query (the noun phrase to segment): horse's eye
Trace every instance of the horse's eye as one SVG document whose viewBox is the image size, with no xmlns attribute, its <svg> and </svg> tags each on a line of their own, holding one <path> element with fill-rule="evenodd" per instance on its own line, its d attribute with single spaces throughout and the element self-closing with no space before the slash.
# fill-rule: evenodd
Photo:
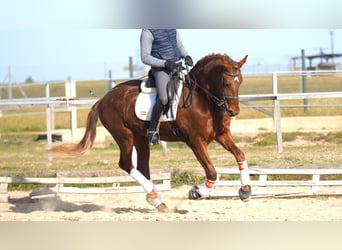
<svg viewBox="0 0 342 250">
<path fill-rule="evenodd" d="M 224 87 L 230 87 L 232 84 L 232 82 L 226 79 L 225 78 L 224 85 L 223 83 Z"/>
</svg>

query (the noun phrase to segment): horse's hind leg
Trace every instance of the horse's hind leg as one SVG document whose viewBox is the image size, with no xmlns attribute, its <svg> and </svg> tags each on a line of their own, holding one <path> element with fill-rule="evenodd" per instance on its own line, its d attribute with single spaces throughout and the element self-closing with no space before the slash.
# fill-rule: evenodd
<svg viewBox="0 0 342 250">
<path fill-rule="evenodd" d="M 167 211 L 166 205 L 158 198 L 158 194 L 155 187 L 150 179 L 150 175 L 148 162 L 149 160 L 149 145 L 146 137 L 141 138 L 143 139 L 134 138 L 133 132 L 122 125 L 121 129 L 117 127 L 114 132 L 114 130 L 110 131 L 113 137 L 119 146 L 120 150 L 120 154 L 119 167 L 125 171 L 136 181 L 143 187 L 147 194 L 147 201 L 158 209 L 158 211 L 163 212 Z M 132 154 L 134 144 L 136 147 L 138 159 L 136 168 L 134 167 L 132 159 Z M 142 142 L 146 141 L 146 143 Z"/>
<path fill-rule="evenodd" d="M 147 197 L 146 195 L 147 201 L 148 203 L 154 206 L 161 212 L 165 212 L 168 210 L 166 205 L 163 202 L 160 195 L 157 190 L 153 183 L 152 179 L 150 178 L 150 174 L 149 163 L 150 153 L 149 144 L 147 139 L 146 136 L 136 135 L 134 138 L 134 145 L 136 149 L 137 153 L 137 171 L 141 172 L 152 185 L 152 189 L 149 193 L 147 190 Z"/>
</svg>

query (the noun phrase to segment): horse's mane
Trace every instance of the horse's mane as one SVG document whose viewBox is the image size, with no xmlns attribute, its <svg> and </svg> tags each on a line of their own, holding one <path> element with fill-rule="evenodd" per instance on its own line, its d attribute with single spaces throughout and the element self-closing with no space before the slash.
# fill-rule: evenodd
<svg viewBox="0 0 342 250">
<path fill-rule="evenodd" d="M 206 71 L 205 69 L 208 67 L 212 67 L 212 65 L 210 65 L 210 62 L 214 62 L 219 61 L 223 67 L 224 64 L 232 64 L 236 62 L 227 54 L 223 54 L 211 53 L 213 54 L 209 54 L 203 57 L 196 63 L 192 69 L 193 73 L 197 74 L 202 71 Z"/>
</svg>

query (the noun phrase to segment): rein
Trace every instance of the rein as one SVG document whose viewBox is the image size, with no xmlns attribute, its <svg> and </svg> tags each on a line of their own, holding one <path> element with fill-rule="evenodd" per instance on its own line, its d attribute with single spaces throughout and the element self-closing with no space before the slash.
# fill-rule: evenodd
<svg viewBox="0 0 342 250">
<path fill-rule="evenodd" d="M 218 107 L 223 107 L 225 113 L 229 113 L 229 108 L 227 102 L 228 101 L 232 101 L 239 100 L 239 97 L 237 96 L 227 96 L 223 95 L 220 97 L 218 97 L 210 92 L 206 89 L 201 86 L 198 82 L 197 78 L 193 76 L 196 87 L 197 87 L 207 94 Z M 227 71 L 223 71 L 221 79 L 222 87 L 223 89 L 224 87 L 224 79 L 223 75 L 227 75 L 231 77 L 237 77 L 240 75 L 238 74 L 231 73 Z M 192 99 L 192 88 L 190 88 L 190 95 Z M 189 87 L 191 87 L 191 81 L 189 81 Z"/>
</svg>

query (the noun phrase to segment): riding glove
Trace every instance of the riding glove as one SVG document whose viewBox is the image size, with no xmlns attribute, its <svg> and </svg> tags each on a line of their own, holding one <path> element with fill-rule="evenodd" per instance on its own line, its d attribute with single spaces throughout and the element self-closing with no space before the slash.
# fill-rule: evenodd
<svg viewBox="0 0 342 250">
<path fill-rule="evenodd" d="M 177 64 L 175 62 L 168 60 L 167 60 L 164 65 L 166 66 L 164 67 L 171 71 L 175 70 L 177 68 Z"/>
<path fill-rule="evenodd" d="M 184 60 L 185 60 L 185 64 L 189 66 L 193 66 L 193 62 L 192 58 L 188 55 L 187 55 Z"/>
</svg>

